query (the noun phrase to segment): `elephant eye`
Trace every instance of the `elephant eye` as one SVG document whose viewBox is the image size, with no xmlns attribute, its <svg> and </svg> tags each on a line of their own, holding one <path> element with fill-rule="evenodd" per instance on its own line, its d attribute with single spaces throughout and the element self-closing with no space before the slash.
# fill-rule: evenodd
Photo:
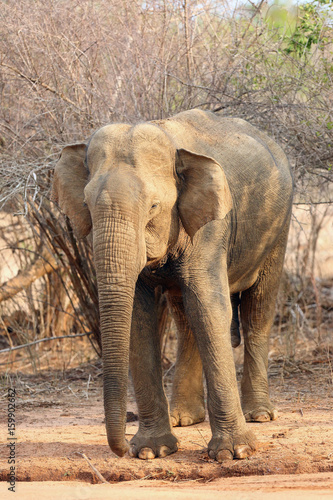
<svg viewBox="0 0 333 500">
<path fill-rule="evenodd" d="M 149 211 L 149 216 L 148 214 L 149 219 L 151 219 L 155 217 L 159 212 L 160 202 L 158 201 L 154 201 L 154 202 L 151 206 L 150 210 Z"/>
<path fill-rule="evenodd" d="M 151 210 L 153 210 L 157 208 L 160 204 L 160 203 L 161 202 L 158 201 L 154 202 L 155 203 L 151 206 Z"/>
</svg>

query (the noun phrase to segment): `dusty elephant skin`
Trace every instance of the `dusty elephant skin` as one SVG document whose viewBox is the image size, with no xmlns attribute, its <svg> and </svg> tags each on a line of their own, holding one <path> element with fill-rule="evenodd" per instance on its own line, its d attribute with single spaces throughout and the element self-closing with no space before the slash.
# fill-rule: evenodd
<svg viewBox="0 0 333 500">
<path fill-rule="evenodd" d="M 147 123 L 107 125 L 96 132 L 87 143 L 65 147 L 55 170 L 52 196 L 71 220 L 78 237 L 85 237 L 92 229 L 94 254 L 98 285 L 103 354 L 104 392 L 107 437 L 111 449 L 120 456 L 126 453 L 144 459 L 165 456 L 176 451 L 178 443 L 170 425 L 189 425 L 204 419 L 202 365 L 208 388 L 208 407 L 212 436 L 208 446 L 210 456 L 219 460 L 248 457 L 255 448 L 255 436 L 246 428 L 246 420 L 264 421 L 276 418 L 276 411 L 269 400 L 267 377 L 268 342 L 287 239 L 292 203 L 292 179 L 288 162 L 283 152 L 275 142 L 241 119 L 225 118 L 210 112 L 191 110 L 165 120 Z M 179 331 L 178 356 L 170 412 L 163 388 L 155 293 L 156 287 L 162 287 L 167 294 Z M 129 363 L 132 374 L 139 414 L 139 430 L 128 445 L 125 437 L 126 397 Z M 243 329 L 245 354 L 241 401 L 238 394 L 231 342 L 238 344 L 238 306 Z"/>
</svg>

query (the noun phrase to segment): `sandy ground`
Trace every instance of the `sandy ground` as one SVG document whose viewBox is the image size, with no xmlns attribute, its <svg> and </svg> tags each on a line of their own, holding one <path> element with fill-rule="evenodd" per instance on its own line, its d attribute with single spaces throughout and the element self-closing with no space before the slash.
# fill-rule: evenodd
<svg viewBox="0 0 333 500">
<path fill-rule="evenodd" d="M 291 475 L 282 476 L 232 478 L 223 478 L 210 483 L 200 484 L 189 481 L 182 484 L 172 484 L 157 480 L 152 483 L 132 481 L 115 485 L 100 484 L 95 486 L 80 482 L 73 482 L 61 483 L 57 482 L 30 483 L 24 482 L 18 484 L 17 491 L 19 498 L 27 500 L 34 500 L 38 498 L 45 500 L 78 500 L 82 499 L 101 500 L 113 499 L 126 500 L 144 500 L 157 498 L 161 500 L 202 500 L 206 495 L 210 497 L 221 497 L 225 500 L 257 500 L 258 496 L 267 500 L 285 500 L 332 499 L 333 473 L 324 474 L 307 474 L 295 477 Z M 4 499 L 14 498 L 7 493 L 0 497 Z"/>
<path fill-rule="evenodd" d="M 8 387 L 16 387 L 15 415 L 16 425 L 16 498 L 52 500 L 91 499 L 148 499 L 157 497 L 162 500 L 189 499 L 201 499 L 214 494 L 225 499 L 244 500 L 262 497 L 266 499 L 284 499 L 333 498 L 333 358 L 331 333 L 328 329 L 328 342 L 322 343 L 319 336 L 315 349 L 307 343 L 307 338 L 316 336 L 304 319 L 301 342 L 306 354 L 294 359 L 281 355 L 284 330 L 271 341 L 269 374 L 272 400 L 279 409 L 278 421 L 262 424 L 256 423 L 248 424 L 256 433 L 259 443 L 257 452 L 247 460 L 226 462 L 220 465 L 207 456 L 207 444 L 210 438 L 209 420 L 195 426 L 175 429 L 180 445 L 178 452 L 166 458 L 144 461 L 128 457 L 118 458 L 109 450 L 105 434 L 102 392 L 102 371 L 99 362 L 68 370 L 64 352 L 57 346 L 40 352 L 39 365 L 46 356 L 48 369 L 37 375 L 11 373 L 3 378 L 0 395 L 0 499 L 15 498 L 8 488 L 7 480 L 9 473 L 7 440 L 8 436 L 7 403 Z M 328 217 L 318 242 L 320 256 L 315 265 L 316 275 L 323 277 L 331 276 L 332 253 L 333 217 Z M 286 267 L 295 268 L 296 245 L 306 245 L 306 230 L 308 213 L 298 209 L 292 230 Z M 331 309 L 332 293 L 331 280 L 325 288 L 325 315 Z M 12 258 L 8 249 L 6 256 L 1 252 L 0 267 L 1 281 L 12 276 L 3 276 L 2 271 L 11 267 L 1 259 Z M 137 431 L 137 421 L 127 423 L 126 432 L 129 440 Z M 130 388 L 128 410 L 135 415 L 136 409 L 133 394 Z M 76 343 L 73 348 L 68 354 L 71 360 L 80 353 L 81 346 Z M 54 370 L 55 362 L 60 356 L 65 370 Z M 102 484 L 91 467 L 94 466 L 109 484 Z M 166 379 L 166 388 L 169 393 L 172 371 Z M 21 367 L 26 355 L 17 350 L 14 358 L 22 356 Z M 304 224 L 300 233 L 298 223 L 301 219 Z M 237 363 L 241 367 L 241 355 Z"/>
<path fill-rule="evenodd" d="M 319 495 L 333 498 L 333 417 L 332 358 L 321 355 L 310 362 L 289 363 L 275 362 L 270 365 L 270 382 L 272 399 L 279 409 L 279 419 L 273 422 L 248 424 L 256 433 L 259 443 L 258 451 L 250 459 L 229 461 L 219 464 L 209 458 L 206 449 L 211 434 L 208 421 L 189 427 L 174 429 L 180 441 L 180 451 L 166 458 L 144 461 L 128 457 L 118 458 L 110 451 L 106 440 L 101 389 L 101 370 L 98 364 L 79 368 L 63 373 L 57 372 L 15 377 L 7 381 L 16 385 L 16 443 L 17 477 L 16 490 L 21 498 L 126 498 L 149 498 L 158 493 L 159 498 L 203 498 L 204 491 L 211 493 L 218 491 L 237 493 L 233 498 L 241 499 L 254 498 L 255 492 L 265 492 L 265 498 L 284 498 L 292 492 L 292 498 L 315 498 Z M 6 444 L 0 445 L 0 479 L 5 482 L 0 484 L 1 498 L 13 498 L 7 488 L 8 469 Z M 127 424 L 126 432 L 128 440 L 136 433 L 138 423 L 134 421 Z M 1 411 L 2 443 L 6 443 L 6 411 Z M 100 481 L 90 466 L 88 460 L 111 485 L 97 485 Z M 129 412 L 137 413 L 131 389 L 129 395 Z M 3 391 L 2 408 L 6 409 L 6 387 Z"/>
</svg>

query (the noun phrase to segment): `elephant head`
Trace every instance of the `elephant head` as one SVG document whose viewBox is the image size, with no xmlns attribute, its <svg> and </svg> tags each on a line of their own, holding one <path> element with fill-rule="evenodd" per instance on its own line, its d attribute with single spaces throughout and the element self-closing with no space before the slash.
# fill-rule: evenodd
<svg viewBox="0 0 333 500">
<path fill-rule="evenodd" d="M 129 449 L 125 437 L 126 401 L 128 374 L 131 319 L 136 282 L 141 271 L 146 265 L 155 266 L 178 242 L 180 232 L 186 232 L 192 240 L 199 229 L 209 221 L 224 218 L 231 208 L 232 202 L 227 180 L 221 167 L 214 159 L 182 149 L 177 149 L 172 140 L 161 127 L 151 123 L 133 126 L 121 124 L 109 125 L 98 130 L 86 144 L 71 145 L 64 148 L 55 169 L 53 185 L 53 198 L 70 219 L 78 237 L 85 237 L 93 230 L 93 247 L 98 286 L 104 381 L 104 401 L 108 441 L 112 450 L 121 457 Z"/>
</svg>

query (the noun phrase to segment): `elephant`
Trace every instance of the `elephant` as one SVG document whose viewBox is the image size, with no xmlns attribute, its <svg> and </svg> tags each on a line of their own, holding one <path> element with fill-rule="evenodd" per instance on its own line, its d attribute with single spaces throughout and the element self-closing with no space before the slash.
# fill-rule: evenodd
<svg viewBox="0 0 333 500">
<path fill-rule="evenodd" d="M 128 451 L 130 456 L 145 459 L 166 456 L 178 450 L 178 441 L 172 429 L 173 425 L 189 425 L 204 419 L 203 375 L 207 385 L 207 404 L 212 437 L 208 444 L 208 455 L 219 462 L 249 456 L 256 450 L 256 437 L 245 421 L 268 421 L 277 418 L 277 412 L 270 400 L 267 375 L 269 333 L 273 322 L 276 297 L 283 265 L 292 208 L 293 178 L 287 157 L 276 142 L 244 120 L 198 109 L 181 112 L 170 118 L 133 124 L 121 123 L 108 124 L 97 130 L 88 141 L 64 147 L 55 168 L 52 191 L 53 199 L 68 217 L 78 238 L 85 238 L 92 230 L 94 263 L 97 277 L 102 348 L 104 405 L 107 438 L 111 450 L 121 457 Z M 177 363 L 170 411 L 163 387 L 156 294 L 158 288 L 166 294 L 179 331 Z M 137 433 L 128 444 L 125 435 L 127 395 L 129 367 L 131 373 L 138 409 L 139 425 Z M 239 344 L 238 309 L 244 338 L 244 363 L 240 395 L 238 391 L 231 341 Z"/>
</svg>

